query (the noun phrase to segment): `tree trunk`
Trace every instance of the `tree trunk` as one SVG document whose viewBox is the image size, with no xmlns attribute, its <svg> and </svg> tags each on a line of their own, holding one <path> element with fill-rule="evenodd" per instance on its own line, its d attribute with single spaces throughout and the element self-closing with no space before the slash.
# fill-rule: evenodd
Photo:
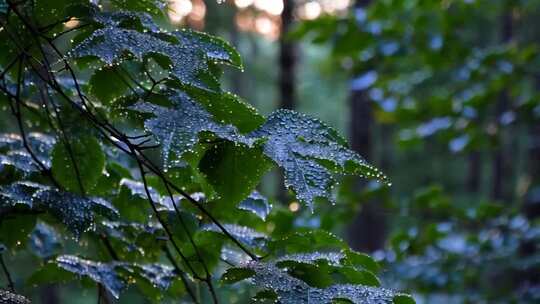
<svg viewBox="0 0 540 304">
<path fill-rule="evenodd" d="M 468 156 L 468 174 L 466 184 L 467 182 L 467 191 L 471 194 L 476 195 L 480 192 L 481 174 L 481 166 L 482 168 L 481 159 L 481 155 L 479 151 L 471 151 Z"/>
<path fill-rule="evenodd" d="M 286 38 L 294 22 L 294 0 L 284 0 L 284 8 L 281 15 L 281 31 L 279 43 L 279 88 L 280 108 L 291 109 L 295 109 L 296 97 L 295 87 L 296 81 L 295 77 L 297 61 L 297 48 L 296 43 Z M 289 199 L 287 191 L 284 187 L 283 177 L 280 173 L 278 183 L 278 197 L 279 201 L 286 203 Z"/>
<path fill-rule="evenodd" d="M 353 221 L 347 230 L 347 235 L 350 245 L 353 249 L 371 252 L 383 248 L 385 240 L 386 230 L 385 218 L 379 203 L 375 199 L 363 204 L 360 212 Z M 351 88 L 351 92 L 349 101 L 350 105 L 350 129 L 351 145 L 352 149 L 360 154 L 368 160 L 372 159 L 373 142 L 372 135 L 373 122 L 372 105 L 368 95 L 367 90 Z M 355 4 L 355 9 L 363 9 L 370 4 L 370 0 L 357 0 Z M 358 180 L 357 185 L 358 192 L 364 187 L 366 182 Z"/>
<path fill-rule="evenodd" d="M 509 199 L 509 196 L 506 190 L 506 183 L 511 172 L 509 165 L 508 153 L 505 141 L 505 132 L 501 131 L 500 118 L 509 109 L 510 103 L 509 92 L 505 88 L 501 93 L 497 102 L 496 109 L 496 114 L 497 124 L 499 127 L 498 134 L 500 141 L 499 146 L 494 153 L 493 158 L 493 170 L 492 193 L 492 199 L 497 200 L 502 200 Z M 508 43 L 512 40 L 513 32 L 512 12 L 510 7 L 508 7 L 501 18 L 502 23 L 501 36 L 502 43 Z"/>
<path fill-rule="evenodd" d="M 295 43 L 285 38 L 291 29 L 293 22 L 293 17 L 294 7 L 293 0 L 284 0 L 284 8 L 281 17 L 281 33 L 279 43 L 279 84 L 281 108 L 292 109 L 295 107 L 295 75 L 297 56 L 296 57 L 297 47 Z"/>
</svg>

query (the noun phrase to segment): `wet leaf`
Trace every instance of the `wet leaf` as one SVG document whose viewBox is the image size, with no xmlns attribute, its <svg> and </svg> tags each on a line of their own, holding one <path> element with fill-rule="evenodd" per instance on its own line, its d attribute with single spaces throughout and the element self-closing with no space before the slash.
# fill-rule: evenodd
<svg viewBox="0 0 540 304">
<path fill-rule="evenodd" d="M 174 36 L 178 38 L 184 47 L 186 47 L 201 50 L 209 60 L 222 63 L 226 63 L 241 69 L 244 67 L 239 53 L 228 43 L 220 38 L 212 36 L 202 32 L 195 31 L 188 29 L 182 29 L 181 31 L 173 32 Z"/>
<path fill-rule="evenodd" d="M 248 211 L 253 213 L 264 221 L 272 209 L 272 205 L 269 203 L 267 198 L 263 196 L 257 191 L 253 191 L 248 197 L 241 202 L 238 206 L 239 209 Z"/>
<path fill-rule="evenodd" d="M 99 214 L 111 218 L 118 216 L 118 211 L 107 201 L 101 198 L 83 197 L 73 193 L 65 192 L 61 192 L 57 190 L 49 189 L 37 191 L 32 197 L 35 204 L 35 208 L 44 210 L 56 217 L 60 221 L 78 237 L 84 232 L 94 228 L 96 215 Z"/>
<path fill-rule="evenodd" d="M 116 273 L 114 264 L 110 265 L 106 263 L 96 262 L 79 258 L 75 256 L 64 255 L 58 257 L 56 260 L 56 264 L 61 268 L 80 276 L 86 276 L 94 281 L 99 283 L 116 298 L 119 298 L 120 292 L 125 289 L 126 285 L 125 281 Z"/>
<path fill-rule="evenodd" d="M 218 193 L 220 197 L 216 202 L 219 208 L 226 208 L 229 206 L 235 206 L 249 195 L 259 183 L 262 177 L 271 167 L 271 163 L 261 152 L 259 148 L 250 148 L 230 142 L 216 144 L 207 151 L 200 163 L 199 167 L 202 173 L 206 175 L 208 181 Z"/>
<path fill-rule="evenodd" d="M 228 268 L 221 278 L 221 281 L 226 284 L 231 284 L 251 277 L 255 275 L 256 274 L 252 269 L 242 268 Z"/>
<path fill-rule="evenodd" d="M 161 264 L 144 264 L 121 262 L 114 262 L 107 263 L 92 261 L 69 255 L 63 255 L 56 258 L 56 264 L 63 269 L 80 276 L 86 276 L 94 281 L 103 285 L 115 298 L 119 298 L 121 292 L 130 284 L 137 283 L 132 278 L 136 276 L 147 282 L 153 287 L 163 290 L 167 290 L 177 276 L 172 267 Z"/>
<path fill-rule="evenodd" d="M 185 153 L 193 150 L 199 139 L 199 134 L 203 132 L 211 132 L 220 138 L 228 140 L 232 142 L 250 145 L 255 141 L 238 133 L 237 129 L 231 125 L 223 125 L 215 122 L 210 114 L 201 106 L 182 92 L 175 92 L 170 96 L 174 107 L 168 108 L 149 103 L 142 102 L 135 104 L 132 108 L 137 111 L 145 113 L 151 113 L 156 117 L 145 120 L 145 128 L 149 130 L 156 138 L 161 145 L 163 159 L 166 166 L 170 166 L 169 157 L 171 153 L 180 158 Z"/>
<path fill-rule="evenodd" d="M 53 175 L 58 182 L 69 191 L 85 194 L 89 193 L 96 184 L 99 178 L 102 174 L 105 167 L 105 157 L 100 144 L 96 138 L 89 136 L 85 136 L 80 138 L 70 139 L 69 146 L 64 142 L 58 142 L 54 147 L 52 154 L 52 171 Z"/>
<path fill-rule="evenodd" d="M 358 154 L 347 148 L 345 140 L 339 136 L 337 132 L 318 120 L 289 110 L 277 110 L 269 117 L 265 124 L 251 134 L 251 136 L 266 139 L 263 152 L 284 170 L 285 180 L 285 186 L 293 190 L 299 200 L 306 203 L 311 209 L 316 198 L 325 198 L 332 202 L 332 187 L 336 184 L 333 175 L 334 171 L 340 174 L 356 174 L 371 179 L 376 179 L 383 182 L 387 182 L 387 178 L 375 168 L 364 161 Z"/>
<path fill-rule="evenodd" d="M 230 234 L 235 237 L 239 241 L 252 247 L 258 247 L 262 246 L 267 238 L 265 234 L 256 231 L 248 227 L 236 225 L 237 224 L 223 224 L 223 226 L 227 231 Z M 218 226 L 214 224 L 207 224 L 202 227 L 202 231 L 210 231 L 218 233 L 223 234 L 222 230 Z"/>
<path fill-rule="evenodd" d="M 253 284 L 259 288 L 265 290 L 270 290 L 276 293 L 281 302 L 286 303 L 330 303 L 335 299 L 346 299 L 354 303 L 362 304 L 381 303 L 393 303 L 394 297 L 402 295 L 387 289 L 350 284 L 338 284 L 323 288 L 310 287 L 306 282 L 291 276 L 285 271 L 279 268 L 272 263 L 267 263 L 251 261 L 245 264 L 241 267 L 254 271 L 255 275 L 252 276 Z"/>
<path fill-rule="evenodd" d="M 118 215 L 118 211 L 107 201 L 103 199 L 95 197 L 83 197 L 73 193 L 59 191 L 40 184 L 29 182 L 17 182 L 10 185 L 0 187 L 0 209 L 4 212 L 9 212 L 14 207 L 24 207 L 37 212 L 46 212 L 54 216 L 77 236 L 91 228 L 95 223 L 95 214 L 99 214 L 108 217 L 113 218 Z"/>
<path fill-rule="evenodd" d="M 0 303 L 13 304 L 29 304 L 32 302 L 25 297 L 21 295 L 11 292 L 7 290 L 0 289 Z M 2 4 L 0 2 L 0 9 L 1 11 L 1 6 Z"/>
<path fill-rule="evenodd" d="M 36 163 L 24 146 L 22 137 L 17 134 L 11 134 L 0 134 L 0 165 L 8 166 L 12 166 L 25 173 L 39 172 L 40 168 Z M 45 134 L 32 132 L 28 134 L 26 139 L 30 148 L 39 161 L 47 168 L 51 168 L 51 159 L 50 154 L 55 142 L 55 138 Z"/>
<path fill-rule="evenodd" d="M 163 68 L 170 69 L 170 75 L 185 85 L 189 85 L 205 89 L 214 88 L 218 85 L 217 80 L 212 77 L 202 77 L 205 73 L 209 76 L 209 69 L 207 61 L 203 54 L 200 54 L 198 49 L 189 48 L 179 44 L 174 44 L 165 40 L 158 38 L 157 34 L 149 33 L 142 33 L 134 30 L 114 27 L 108 27 L 96 30 L 93 34 L 70 52 L 70 56 L 76 58 L 88 56 L 96 57 L 109 65 L 116 63 L 122 60 L 124 54 L 128 53 L 133 55 L 139 60 L 152 55 L 159 55 L 169 59 L 169 66 Z"/>
</svg>

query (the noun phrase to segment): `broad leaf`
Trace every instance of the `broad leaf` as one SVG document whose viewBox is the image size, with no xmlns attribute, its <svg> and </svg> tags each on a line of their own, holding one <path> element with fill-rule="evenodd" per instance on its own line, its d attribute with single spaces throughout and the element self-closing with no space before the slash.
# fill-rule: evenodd
<svg viewBox="0 0 540 304">
<path fill-rule="evenodd" d="M 133 30 L 114 27 L 107 27 L 105 28 L 96 30 L 92 35 L 71 51 L 70 56 L 76 58 L 88 56 L 92 56 L 97 57 L 101 60 L 110 65 L 121 60 L 122 56 L 127 52 L 133 55 L 140 60 L 148 56 L 156 54 L 169 59 L 170 75 L 184 84 L 206 89 L 217 86 L 217 80 L 210 77 L 203 77 L 210 83 L 205 83 L 201 80 L 204 73 L 208 74 L 209 67 L 206 58 L 195 49 L 187 47 L 160 39 L 155 34 L 149 33 L 143 33 Z"/>
<path fill-rule="evenodd" d="M 183 46 L 188 48 L 197 49 L 204 53 L 207 58 L 215 62 L 226 63 L 239 68 L 243 68 L 242 60 L 239 53 L 228 43 L 220 38 L 209 35 L 205 33 L 195 31 L 188 29 L 184 29 L 180 31 L 174 32 L 173 35 L 179 39 Z"/>
<path fill-rule="evenodd" d="M 260 148 L 250 148 L 229 142 L 223 142 L 212 146 L 206 153 L 200 164 L 200 171 L 206 175 L 209 182 L 218 193 L 220 198 L 217 202 L 217 208 L 226 208 L 229 206 L 235 206 L 247 197 L 255 188 L 264 174 L 271 168 L 271 162 L 261 153 Z"/>
<path fill-rule="evenodd" d="M 94 281 L 103 285 L 115 298 L 119 298 L 120 293 L 130 284 L 138 282 L 132 278 L 137 277 L 148 282 L 152 286 L 164 290 L 168 289 L 177 275 L 174 271 L 172 267 L 160 264 L 142 264 L 122 262 L 111 262 L 107 263 L 92 261 L 69 255 L 63 255 L 56 258 L 56 264 L 63 269 L 80 276 L 86 276 Z"/>
<path fill-rule="evenodd" d="M 268 119 L 266 123 L 257 130 L 251 133 L 252 137 L 265 138 L 264 153 L 284 170 L 285 180 L 285 186 L 293 190 L 297 198 L 312 208 L 316 198 L 325 198 L 333 202 L 331 191 L 335 183 L 333 176 L 334 171 L 341 174 L 356 174 L 386 182 L 386 177 L 375 168 L 368 164 L 357 154 L 346 147 L 345 140 L 339 136 L 337 132 L 318 120 L 289 110 L 276 110 Z"/>
<path fill-rule="evenodd" d="M 283 303 L 332 303 L 333 300 L 344 299 L 359 304 L 369 304 L 392 303 L 397 295 L 399 300 L 402 295 L 386 289 L 381 288 L 350 284 L 338 284 L 323 288 L 312 287 L 305 282 L 292 276 L 272 263 L 266 263 L 253 261 L 245 264 L 240 267 L 254 271 L 252 272 L 244 272 L 244 277 L 254 272 L 255 273 L 252 277 L 253 284 L 260 289 L 274 292 Z"/>
<path fill-rule="evenodd" d="M 56 264 L 61 268 L 79 276 L 86 276 L 94 281 L 99 283 L 112 294 L 115 298 L 119 297 L 121 291 L 125 289 L 126 285 L 125 281 L 120 277 L 119 277 L 114 268 L 114 264 L 110 265 L 106 263 L 96 262 L 87 260 L 74 256 L 65 255 L 63 256 L 59 256 L 56 260 Z"/>
<path fill-rule="evenodd" d="M 161 144 L 163 160 L 166 166 L 170 166 L 169 157 L 171 153 L 178 157 L 189 151 L 193 151 L 194 148 L 199 139 L 199 134 L 206 131 L 214 134 L 218 137 L 224 139 L 237 143 L 252 145 L 254 140 L 246 137 L 238 133 L 237 129 L 231 125 L 223 125 L 213 121 L 212 116 L 202 107 L 184 93 L 180 92 L 171 93 L 171 101 L 175 104 L 170 108 L 164 107 L 149 103 L 142 102 L 135 104 L 132 108 L 140 112 L 153 114 L 156 117 L 145 120 L 145 127 L 155 136 L 157 141 Z"/>
<path fill-rule="evenodd" d="M 73 193 L 67 192 L 62 192 L 39 184 L 28 182 L 17 182 L 0 188 L 0 211 L 9 212 L 11 208 L 22 207 L 37 211 L 43 211 L 51 214 L 64 224 L 77 236 L 93 227 L 95 223 L 95 214 L 99 214 L 108 217 L 113 218 L 117 216 L 118 212 L 110 203 L 103 199 L 92 197 L 83 197 Z"/>
<path fill-rule="evenodd" d="M 99 178 L 102 174 L 105 167 L 105 156 L 97 139 L 91 136 L 85 136 L 80 138 L 76 138 L 69 141 L 69 145 L 62 141 L 58 142 L 55 146 L 52 152 L 52 171 L 53 175 L 58 182 L 69 191 L 85 194 L 90 192 L 96 184 Z"/>
</svg>

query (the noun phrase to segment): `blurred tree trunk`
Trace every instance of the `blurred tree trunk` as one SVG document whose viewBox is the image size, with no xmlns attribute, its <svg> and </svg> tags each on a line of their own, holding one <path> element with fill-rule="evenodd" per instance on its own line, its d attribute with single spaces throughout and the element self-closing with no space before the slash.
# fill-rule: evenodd
<svg viewBox="0 0 540 304">
<path fill-rule="evenodd" d="M 509 196 L 506 190 L 506 184 L 509 179 L 511 171 L 509 165 L 508 153 L 505 140 L 505 130 L 502 130 L 500 121 L 503 114 L 509 109 L 510 103 L 509 93 L 507 89 L 504 89 L 499 96 L 496 106 L 496 116 L 498 129 L 499 145 L 495 151 L 493 157 L 493 166 L 492 199 L 499 200 L 509 199 Z M 502 26 L 501 31 L 501 42 L 505 44 L 509 43 L 513 37 L 512 9 L 507 0 L 507 6 L 501 18 L 501 22 Z"/>
<path fill-rule="evenodd" d="M 384 246 L 386 231 L 385 219 L 378 201 L 373 200 L 366 202 L 358 202 L 363 204 L 360 212 L 347 229 L 347 237 L 350 245 L 353 249 L 371 252 L 380 249 Z M 372 159 L 373 144 L 372 129 L 374 124 L 373 119 L 372 104 L 366 89 L 356 89 L 352 86 L 349 101 L 350 113 L 350 127 L 349 134 L 351 138 L 351 148 L 368 160 Z M 355 4 L 355 9 L 364 9 L 370 4 L 371 0 L 357 0 Z M 366 185 L 366 182 L 358 180 L 356 189 L 359 191 Z"/>
<path fill-rule="evenodd" d="M 529 156 L 528 165 L 528 174 L 530 178 L 530 186 L 527 194 L 525 198 L 524 211 L 527 217 L 532 220 L 540 217 L 540 123 L 534 121 L 529 127 L 529 141 L 528 152 Z M 536 77 L 536 87 L 540 92 L 540 75 Z"/>
<path fill-rule="evenodd" d="M 284 8 L 281 15 L 281 32 L 279 42 L 279 88 L 280 108 L 290 109 L 294 109 L 296 104 L 296 81 L 297 51 L 297 46 L 295 42 L 287 39 L 287 35 L 291 29 L 294 22 L 294 0 L 284 0 Z M 287 191 L 283 185 L 283 176 L 279 174 L 278 195 L 279 200 L 284 203 L 288 201 L 288 196 Z"/>
<path fill-rule="evenodd" d="M 481 156 L 480 151 L 476 150 L 470 152 L 468 156 L 468 172 L 466 184 L 467 190 L 470 194 L 478 195 L 480 189 L 481 173 L 481 166 L 482 168 L 481 160 Z"/>
</svg>

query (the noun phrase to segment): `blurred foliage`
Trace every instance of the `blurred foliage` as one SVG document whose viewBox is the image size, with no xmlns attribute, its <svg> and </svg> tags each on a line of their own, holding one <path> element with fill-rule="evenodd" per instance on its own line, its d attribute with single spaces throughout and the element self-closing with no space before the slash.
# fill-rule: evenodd
<svg viewBox="0 0 540 304">
<path fill-rule="evenodd" d="M 538 242 L 539 224 L 538 214 L 540 178 L 538 149 L 540 114 L 538 79 L 540 68 L 538 18 L 540 14 L 540 1 L 395 1 L 389 0 L 354 6 L 348 16 L 323 15 L 317 19 L 301 22 L 290 38 L 330 47 L 333 63 L 351 76 L 350 89 L 365 91 L 369 97 L 377 124 L 375 134 L 391 135 L 391 140 L 376 138 L 375 153 L 382 156 L 377 163 L 386 163 L 394 185 L 391 193 L 367 189 L 363 197 L 351 193 L 352 185 L 341 189 L 345 201 L 356 202 L 376 197 L 386 208 L 392 233 L 388 241 L 388 248 L 374 254 L 391 269 L 383 277 L 411 291 L 420 302 L 483 303 L 535 303 L 540 299 Z M 497 156 L 504 157 L 501 171 L 496 168 Z M 499 188 L 495 185 L 497 177 L 503 181 Z"/>
<path fill-rule="evenodd" d="M 238 51 L 219 37 L 188 29 L 172 30 L 166 23 L 164 1 L 6 1 L 0 1 L 0 89 L 2 117 L 9 121 L 0 136 L 0 264 L 7 291 L 0 297 L 26 301 L 19 293 L 36 302 L 160 303 L 184 301 L 195 303 L 249 303 L 252 299 L 298 303 L 346 301 L 356 303 L 415 303 L 409 295 L 381 287 L 378 264 L 368 255 L 355 252 L 339 237 L 323 229 L 295 225 L 293 211 L 273 203 L 256 190 L 263 176 L 273 167 L 283 168 L 285 187 L 295 196 L 297 207 L 333 206 L 337 182 L 344 175 L 357 175 L 386 188 L 389 179 L 350 148 L 336 130 L 317 119 L 289 110 L 277 110 L 265 117 L 244 100 L 220 87 L 223 65 L 242 70 L 244 65 Z"/>
</svg>

